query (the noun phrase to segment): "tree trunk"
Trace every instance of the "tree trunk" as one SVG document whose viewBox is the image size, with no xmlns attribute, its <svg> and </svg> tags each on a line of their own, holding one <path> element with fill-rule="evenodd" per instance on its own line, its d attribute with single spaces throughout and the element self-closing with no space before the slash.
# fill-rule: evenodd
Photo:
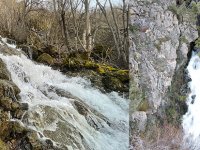
<svg viewBox="0 0 200 150">
<path fill-rule="evenodd" d="M 90 20 L 89 16 L 90 18 L 89 9 L 89 1 L 87 0 L 84 1 L 85 9 L 85 28 L 83 34 L 83 44 L 86 50 L 88 57 L 89 58 L 91 54 L 92 48 L 92 42 L 91 29 L 90 24 Z"/>
</svg>

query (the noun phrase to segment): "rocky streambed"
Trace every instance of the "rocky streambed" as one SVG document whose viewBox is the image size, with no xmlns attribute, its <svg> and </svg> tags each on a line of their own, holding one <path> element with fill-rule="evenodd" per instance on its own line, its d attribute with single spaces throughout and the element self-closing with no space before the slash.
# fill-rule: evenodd
<svg viewBox="0 0 200 150">
<path fill-rule="evenodd" d="M 1 95 L 0 96 L 1 120 L 0 124 L 1 128 L 0 137 L 1 141 L 0 149 L 36 149 L 40 150 L 51 149 L 88 149 L 99 149 L 120 150 L 128 148 L 128 101 L 115 92 L 106 93 L 106 91 L 102 92 L 98 89 L 92 86 L 90 80 L 79 77 L 69 77 L 58 71 L 54 70 L 50 67 L 36 63 L 27 58 L 23 52 L 14 45 L 6 43 L 6 39 L 1 39 L 0 44 L 0 56 L 1 60 L 0 69 L 0 91 Z M 106 68 L 102 71 L 105 72 Z"/>
</svg>

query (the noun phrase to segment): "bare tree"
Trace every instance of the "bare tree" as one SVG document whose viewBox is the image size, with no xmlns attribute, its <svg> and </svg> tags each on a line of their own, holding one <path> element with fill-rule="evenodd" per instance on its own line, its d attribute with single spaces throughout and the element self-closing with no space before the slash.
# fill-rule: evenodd
<svg viewBox="0 0 200 150">
<path fill-rule="evenodd" d="M 64 41 L 68 49 L 68 52 L 71 48 L 70 43 L 70 38 L 69 31 L 66 25 L 66 9 L 70 8 L 69 7 L 68 2 L 67 0 L 53 0 L 53 3 L 54 11 L 56 15 L 61 28 L 63 37 L 64 37 Z"/>
<path fill-rule="evenodd" d="M 113 6 L 113 5 L 111 1 L 112 0 L 108 0 L 109 6 L 111 13 L 111 18 L 109 15 L 107 11 L 106 5 L 107 1 L 106 1 L 103 6 L 99 1 L 100 0 L 96 0 L 97 3 L 100 9 L 104 16 L 108 26 L 112 34 L 115 45 L 115 47 L 117 51 L 118 59 L 123 60 L 126 64 L 128 61 L 128 22 L 127 24 L 128 17 L 127 19 L 129 11 L 127 10 L 127 6 L 125 2 L 125 0 L 123 0 L 123 6 L 122 10 L 123 14 L 122 16 L 123 20 L 122 22 L 123 26 L 121 27 L 122 26 L 118 23 L 116 17 L 117 19 L 116 13 L 115 15 L 116 10 Z M 123 34 L 121 33 L 122 31 L 123 33 Z"/>
</svg>

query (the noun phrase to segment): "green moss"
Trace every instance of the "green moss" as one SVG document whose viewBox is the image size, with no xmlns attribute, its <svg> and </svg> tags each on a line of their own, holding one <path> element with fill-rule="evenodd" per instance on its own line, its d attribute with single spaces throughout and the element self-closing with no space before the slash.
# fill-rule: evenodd
<svg viewBox="0 0 200 150">
<path fill-rule="evenodd" d="M 102 63 L 98 63 L 94 61 L 76 57 L 70 57 L 68 56 L 63 62 L 62 66 L 70 71 L 78 71 L 82 70 L 83 71 L 90 70 L 94 71 L 98 75 L 100 75 L 102 79 L 101 79 L 106 90 L 107 89 L 111 89 L 115 91 L 128 91 L 129 72 L 128 70 L 122 70 L 106 64 Z"/>
<path fill-rule="evenodd" d="M 99 68 L 98 67 L 100 66 L 98 64 L 93 61 L 86 61 L 84 64 L 85 67 L 89 69 Z"/>
<path fill-rule="evenodd" d="M 97 67 L 97 72 L 100 74 L 105 74 L 106 72 L 104 68 L 100 67 L 98 69 Z"/>
<path fill-rule="evenodd" d="M 43 63 L 50 65 L 54 64 L 54 58 L 52 58 L 49 54 L 45 53 L 42 54 L 38 57 L 37 61 Z"/>
</svg>

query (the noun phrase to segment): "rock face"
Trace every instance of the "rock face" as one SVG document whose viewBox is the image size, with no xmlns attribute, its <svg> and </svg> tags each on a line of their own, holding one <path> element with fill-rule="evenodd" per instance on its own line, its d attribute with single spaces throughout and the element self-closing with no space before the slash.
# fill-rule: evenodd
<svg viewBox="0 0 200 150">
<path fill-rule="evenodd" d="M 148 103 L 148 107 L 144 110 L 146 114 L 153 114 L 161 111 L 161 109 L 169 104 L 171 99 L 169 99 L 169 90 L 172 86 L 172 83 L 181 76 L 183 75 L 184 70 L 183 70 L 188 60 L 187 55 L 189 51 L 189 43 L 198 38 L 198 34 L 195 22 L 191 21 L 189 17 L 183 17 L 180 21 L 180 18 L 169 8 L 177 4 L 175 0 L 168 1 L 164 0 L 130 0 L 131 15 L 130 36 L 131 43 L 130 52 L 130 75 L 131 79 L 130 90 L 130 97 L 131 101 L 130 108 L 131 113 L 129 114 L 132 116 L 140 110 L 139 106 L 144 102 Z M 130 116 L 130 120 L 133 124 L 134 120 Z M 174 85 L 173 85 L 173 88 L 181 88 Z"/>
<path fill-rule="evenodd" d="M 37 140 L 37 136 L 32 136 L 36 134 L 36 132 L 29 129 L 27 129 L 18 121 L 13 121 L 16 119 L 21 119 L 27 109 L 28 109 L 27 104 L 18 102 L 20 101 L 19 96 L 20 90 L 14 83 L 11 79 L 11 76 L 6 66 L 0 58 L 0 148 L 1 150 L 20 149 L 51 149 L 52 147 L 49 143 L 43 144 L 39 141 Z M 0 50 L 1 54 L 10 55 L 20 55 L 21 53 L 15 49 L 9 47 L 5 44 L 4 43 L 0 37 Z"/>
</svg>

